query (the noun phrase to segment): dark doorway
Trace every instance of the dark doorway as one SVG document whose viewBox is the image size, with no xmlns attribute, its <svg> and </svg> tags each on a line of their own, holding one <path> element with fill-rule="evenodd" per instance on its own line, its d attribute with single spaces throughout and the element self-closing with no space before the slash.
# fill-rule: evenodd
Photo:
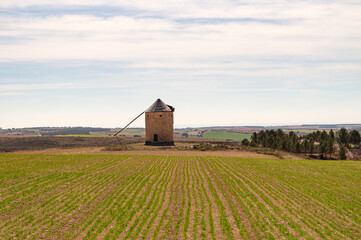
<svg viewBox="0 0 361 240">
<path fill-rule="evenodd" d="M 154 134 L 154 142 L 158 142 L 158 134 Z"/>
</svg>

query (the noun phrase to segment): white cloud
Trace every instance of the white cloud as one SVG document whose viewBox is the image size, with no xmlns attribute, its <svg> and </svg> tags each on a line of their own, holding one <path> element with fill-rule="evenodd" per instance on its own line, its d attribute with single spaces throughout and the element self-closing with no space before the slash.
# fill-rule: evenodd
<svg viewBox="0 0 361 240">
<path fill-rule="evenodd" d="M 356 28 L 361 28 L 361 22 L 346 24 L 331 20 L 327 23 L 301 22 L 282 25 L 254 22 L 248 23 L 238 22 L 218 24 L 180 24 L 171 20 L 153 19 L 138 19 L 130 17 L 120 16 L 109 18 L 90 16 L 65 15 L 67 16 L 53 16 L 41 18 L 17 18 L 1 17 L 0 21 L 7 24 L 0 29 L 0 35 L 16 38 L 18 42 L 0 44 L 0 61 L 11 60 L 80 59 L 97 59 L 101 60 L 114 59 L 125 60 L 150 58 L 157 59 L 173 59 L 212 58 L 231 56 L 298 56 L 342 58 L 345 53 L 353 52 L 356 58 L 361 49 L 359 42 L 361 34 Z"/>
<path fill-rule="evenodd" d="M 137 87 L 138 83 L 131 81 L 123 81 L 117 83 L 113 81 L 109 81 L 108 79 L 99 79 L 98 81 L 92 82 L 87 81 L 86 83 L 82 82 L 65 82 L 39 83 L 31 83 L 33 82 L 18 84 L 19 83 L 9 84 L 0 84 L 0 92 L 13 91 L 18 91 L 41 90 L 64 89 L 89 89 L 112 88 L 122 88 Z M 103 82 L 99 85 L 99 81 Z"/>
<path fill-rule="evenodd" d="M 60 89 L 74 88 L 76 85 L 77 84 L 69 83 L 59 83 L 55 84 L 4 84 L 0 85 L 0 91 L 13 91 L 32 90 L 38 90 L 57 89 L 61 88 Z"/>
<path fill-rule="evenodd" d="M 249 102 L 249 111 L 256 109 L 275 111 L 281 116 L 290 109 L 289 104 L 295 109 L 285 121 L 292 121 L 297 117 L 306 122 L 311 107 L 315 111 L 314 102 L 327 105 L 334 97 L 330 94 L 327 102 L 321 98 L 323 90 L 328 87 L 336 88 L 344 98 L 349 96 L 344 88 L 352 86 L 360 87 L 361 25 L 361 4 L 355 1 L 288 1 L 284 0 L 270 1 L 261 0 L 251 1 L 163 1 L 159 0 L 145 1 L 112 1 L 96 0 L 92 1 L 78 0 L 67 1 L 53 0 L 37 0 L 25 1 L 5 0 L 0 2 L 0 67 L 18 63 L 39 63 L 42 75 L 27 69 L 29 76 L 25 73 L 19 74 L 5 68 L 0 69 L 0 96 L 25 94 L 49 90 L 89 89 L 112 88 L 128 88 L 152 99 L 155 94 L 178 98 L 180 106 L 184 101 L 184 94 L 188 98 L 190 107 L 202 94 L 203 108 L 207 109 L 209 103 L 217 97 L 227 99 L 241 109 L 244 102 Z M 60 81 L 59 72 L 45 71 L 47 61 L 56 64 L 58 60 L 68 74 L 66 79 Z M 111 98 L 121 97 L 121 101 L 127 101 L 129 96 L 118 92 Z M 259 115 L 247 118 L 250 123 L 258 117 L 266 116 L 262 110 Z M 213 118 L 202 112 L 199 121 L 207 123 L 202 117 Z M 97 68 L 96 64 L 109 64 L 107 68 Z M 288 92 L 302 96 L 290 99 Z M 199 114 L 199 107 L 195 105 L 193 114 Z M 6 74 L 15 81 L 9 85 Z M 9 100 L 8 105 L 16 109 L 15 103 Z M 347 116 L 355 120 L 350 109 Z M 348 105 L 346 100 L 338 108 Z M 149 90 L 154 85 L 160 88 Z M 14 116 L 9 115 L 9 124 Z M 85 62 L 84 66 L 74 66 Z M 249 101 L 251 94 L 255 99 Z M 109 104 L 110 108 L 119 107 Z M 184 117 L 183 122 L 190 121 Z M 72 74 L 74 68 L 78 69 Z"/>
</svg>

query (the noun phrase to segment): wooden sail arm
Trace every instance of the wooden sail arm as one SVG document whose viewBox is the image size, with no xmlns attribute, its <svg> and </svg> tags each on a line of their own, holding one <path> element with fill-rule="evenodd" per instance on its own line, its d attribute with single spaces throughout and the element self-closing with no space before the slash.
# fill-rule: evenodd
<svg viewBox="0 0 361 240">
<path fill-rule="evenodd" d="M 144 111 L 140 114 L 134 119 L 123 128 L 113 135 L 116 136 L 121 132 L 124 130 L 132 123 L 142 115 L 145 111 Z"/>
</svg>

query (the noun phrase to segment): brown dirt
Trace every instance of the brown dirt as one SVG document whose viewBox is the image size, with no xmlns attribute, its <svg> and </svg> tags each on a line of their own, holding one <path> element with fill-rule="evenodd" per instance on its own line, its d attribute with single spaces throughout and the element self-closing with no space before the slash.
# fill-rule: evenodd
<svg viewBox="0 0 361 240">
<path fill-rule="evenodd" d="M 181 156 L 205 156 L 228 157 L 253 158 L 280 159 L 305 159 L 302 156 L 280 151 L 272 151 L 265 149 L 250 148 L 242 146 L 238 143 L 234 142 L 205 139 L 176 139 L 175 146 L 150 146 L 144 145 L 144 141 L 138 138 L 124 137 L 120 139 L 122 143 L 120 146 L 116 138 L 108 137 L 60 137 L 52 136 L 30 137 L 8 137 L 0 136 L 0 153 L 35 154 L 92 154 L 106 155 L 110 154 L 121 155 L 158 155 Z M 193 149 L 204 144 L 212 147 L 204 151 Z"/>
<path fill-rule="evenodd" d="M 104 147 L 82 147 L 80 148 L 71 148 L 67 149 L 57 148 L 53 148 L 38 150 L 24 150 L 14 152 L 18 154 L 72 154 L 107 155 L 158 155 L 181 156 L 204 156 L 227 157 L 254 158 L 277 159 L 277 157 L 272 155 L 255 153 L 255 152 L 238 151 L 234 150 L 224 151 L 206 151 L 186 150 L 164 149 L 156 149 L 135 150 L 113 151 L 103 151 Z"/>
</svg>

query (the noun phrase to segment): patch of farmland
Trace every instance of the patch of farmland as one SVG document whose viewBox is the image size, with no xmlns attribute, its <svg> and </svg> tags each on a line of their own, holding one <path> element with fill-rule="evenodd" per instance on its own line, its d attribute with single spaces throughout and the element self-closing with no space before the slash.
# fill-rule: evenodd
<svg viewBox="0 0 361 240">
<path fill-rule="evenodd" d="M 282 160 L 184 156 L 137 156 L 99 155 L 30 155 L 4 154 L 0 157 L 0 239 L 84 239 L 144 239 L 307 239 L 361 239 L 361 162 L 337 161 Z"/>
<path fill-rule="evenodd" d="M 66 135 L 53 135 L 56 137 L 113 137 L 113 136 L 102 134 L 70 134 Z"/>
<path fill-rule="evenodd" d="M 143 129 L 127 129 L 123 130 L 121 134 L 130 135 L 136 135 L 145 136 L 145 130 Z M 116 129 L 116 131 L 118 131 L 121 129 Z"/>
<path fill-rule="evenodd" d="M 204 133 L 202 138 L 210 139 L 223 140 L 228 140 L 241 141 L 244 139 L 252 140 L 251 139 L 251 134 L 246 134 L 233 132 L 217 131 L 209 131 Z M 191 138 L 200 138 L 196 136 L 195 136 L 191 136 Z"/>
</svg>

